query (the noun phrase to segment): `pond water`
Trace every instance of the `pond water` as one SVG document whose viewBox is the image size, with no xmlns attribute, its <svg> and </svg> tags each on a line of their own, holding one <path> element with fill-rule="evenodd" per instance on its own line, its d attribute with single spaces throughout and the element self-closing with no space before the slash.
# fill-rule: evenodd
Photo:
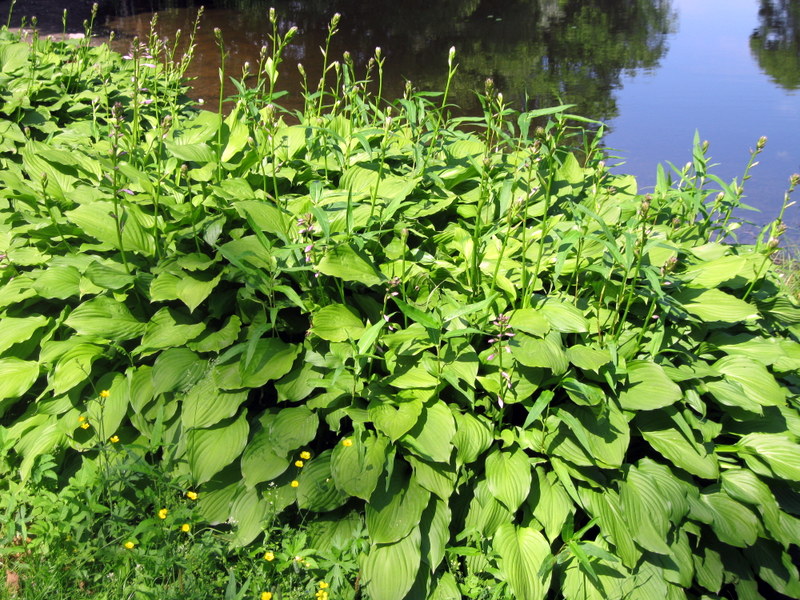
<svg viewBox="0 0 800 600">
<path fill-rule="evenodd" d="M 762 212 L 746 214 L 752 221 L 763 224 L 777 215 L 791 173 L 800 172 L 800 0 L 403 0 L 272 0 L 207 0 L 194 65 L 194 94 L 214 106 L 218 84 L 219 53 L 212 36 L 214 27 L 220 27 L 228 51 L 227 72 L 237 76 L 246 60 L 254 65 L 270 31 L 267 10 L 274 5 L 283 30 L 296 25 L 300 33 L 285 54 L 279 85 L 293 93 L 281 102 L 289 108 L 299 107 L 297 62 L 302 63 L 312 79 L 320 75 L 321 55 L 327 24 L 334 12 L 343 14 L 332 50 L 336 59 L 347 49 L 362 70 L 379 45 L 386 60 L 385 97 L 400 96 L 408 80 L 418 89 L 441 89 L 446 74 L 448 49 L 455 45 L 459 70 L 453 100 L 467 113 L 478 108 L 474 93 L 489 76 L 516 109 L 531 109 L 566 101 L 575 105 L 574 112 L 607 123 L 606 145 L 619 157 L 617 171 L 636 174 L 644 191 L 654 184 L 657 163 L 682 165 L 690 159 L 695 130 L 709 143 L 716 174 L 727 180 L 740 175 L 760 135 L 770 139 L 746 187 L 747 202 Z M 146 37 L 154 10 L 158 12 L 158 33 L 171 37 L 178 28 L 188 33 L 200 2 L 181 0 L 126 0 L 101 4 L 97 24 L 101 33 L 116 32 L 118 49 L 125 50 L 134 36 Z M 69 8 L 68 29 L 79 31 L 91 4 L 82 0 L 18 0 L 11 23 L 17 26 L 22 15 L 37 15 L 41 29 L 61 31 L 62 7 Z M 800 207 L 791 208 L 785 220 L 796 233 L 800 225 Z M 0 0 L 0 16 L 6 13 L 10 0 Z"/>
</svg>

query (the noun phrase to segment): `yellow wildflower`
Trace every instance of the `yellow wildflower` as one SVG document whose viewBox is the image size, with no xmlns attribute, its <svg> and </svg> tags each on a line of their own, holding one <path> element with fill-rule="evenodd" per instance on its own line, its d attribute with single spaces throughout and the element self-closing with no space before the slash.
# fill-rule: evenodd
<svg viewBox="0 0 800 600">
<path fill-rule="evenodd" d="M 319 584 L 318 583 L 320 589 L 325 589 L 329 587 L 329 585 L 328 583 L 324 581 L 320 581 Z"/>
<path fill-rule="evenodd" d="M 349 438 L 347 438 L 342 441 L 342 445 L 346 447 L 348 447 L 352 446 L 353 443 L 351 439 Z"/>
<path fill-rule="evenodd" d="M 301 468 L 304 466 L 304 462 L 301 460 L 297 460 L 294 464 L 296 467 Z"/>
<path fill-rule="evenodd" d="M 260 600 L 271 600 L 273 596 L 271 592 L 265 592 L 262 592 L 260 596 Z"/>
<path fill-rule="evenodd" d="M 304 451 L 300 453 L 300 458 L 304 460 L 307 460 L 311 458 L 311 453 L 307 451 Z"/>
<path fill-rule="evenodd" d="M 102 390 L 101 392 L 100 390 L 99 396 L 102 398 L 108 398 L 110 394 L 109 390 Z"/>
<path fill-rule="evenodd" d="M 135 547 L 135 543 L 132 541 L 127 541 L 124 543 L 124 547 L 129 550 L 134 548 Z"/>
<path fill-rule="evenodd" d="M 86 416 L 85 416 L 82 415 L 78 417 L 78 421 L 81 423 L 85 421 L 86 421 Z"/>
<path fill-rule="evenodd" d="M 303 560 L 303 557 L 298 555 L 299 556 L 295 556 L 294 559 L 297 562 L 299 562 Z"/>
<path fill-rule="evenodd" d="M 274 553 L 271 551 L 266 551 L 263 558 L 267 561 L 273 561 L 275 557 Z"/>
<path fill-rule="evenodd" d="M 115 443 L 119 442 L 119 437 L 116 435 L 114 435 L 109 438 L 110 442 Z"/>
<path fill-rule="evenodd" d="M 198 494 L 196 492 L 192 491 L 187 491 L 185 496 L 191 500 L 195 500 L 198 498 Z"/>
<path fill-rule="evenodd" d="M 166 519 L 168 513 L 168 509 L 164 508 L 163 508 L 158 511 L 158 517 L 161 519 Z"/>
<path fill-rule="evenodd" d="M 90 426 L 89 422 L 87 421 L 85 421 L 81 423 L 80 428 L 84 429 L 84 430 L 89 428 Z"/>
<path fill-rule="evenodd" d="M 191 528 L 191 526 L 187 523 L 183 523 L 180 528 L 182 532 L 186 533 L 190 532 Z"/>
<path fill-rule="evenodd" d="M 290 484 L 291 487 L 296 488 L 299 486 L 299 481 L 295 480 L 293 480 Z"/>
</svg>

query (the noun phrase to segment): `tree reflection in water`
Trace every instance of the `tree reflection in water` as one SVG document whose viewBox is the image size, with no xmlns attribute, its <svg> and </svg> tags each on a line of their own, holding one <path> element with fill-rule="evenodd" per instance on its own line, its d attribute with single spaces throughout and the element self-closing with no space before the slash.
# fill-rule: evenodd
<svg viewBox="0 0 800 600">
<path fill-rule="evenodd" d="M 800 0 L 762 0 L 759 12 L 759 26 L 751 36 L 750 47 L 762 70 L 778 85 L 786 89 L 793 90 L 800 88 Z"/>
</svg>

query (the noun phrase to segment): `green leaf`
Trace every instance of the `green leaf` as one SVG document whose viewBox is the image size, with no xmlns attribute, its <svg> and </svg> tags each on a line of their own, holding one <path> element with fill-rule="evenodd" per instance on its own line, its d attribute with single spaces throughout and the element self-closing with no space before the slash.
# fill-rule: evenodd
<svg viewBox="0 0 800 600">
<path fill-rule="evenodd" d="M 671 405 L 682 398 L 682 392 L 680 387 L 669 379 L 661 366 L 653 362 L 644 360 L 635 360 L 629 362 L 627 366 L 629 385 L 620 395 L 619 401 L 622 408 L 626 410 L 651 410 Z"/>
<path fill-rule="evenodd" d="M 567 518 L 574 510 L 573 502 L 553 471 L 545 473 L 541 467 L 536 468 L 538 484 L 534 486 L 528 500 L 534 516 L 544 528 L 545 534 L 551 543 L 557 539 Z"/>
<path fill-rule="evenodd" d="M 337 488 L 348 494 L 368 501 L 374 491 L 383 472 L 387 457 L 387 451 L 390 439 L 360 427 L 348 438 L 353 442 L 351 446 L 345 446 L 339 443 L 334 447 L 331 457 L 331 472 L 333 476 L 333 480 Z"/>
<path fill-rule="evenodd" d="M 764 433 L 753 433 L 743 436 L 736 445 L 740 453 L 746 455 L 751 453 L 767 463 L 774 474 L 778 477 L 792 481 L 800 482 L 800 445 L 783 435 Z"/>
<path fill-rule="evenodd" d="M 674 409 L 670 407 L 666 409 L 638 413 L 635 422 L 641 434 L 654 449 L 669 460 L 675 465 L 698 477 L 709 479 L 717 479 L 719 475 L 719 465 L 715 455 L 709 453 L 702 443 L 698 441 L 693 434 L 683 416 Z"/>
<path fill-rule="evenodd" d="M 786 390 L 782 388 L 764 366 L 748 357 L 742 356 L 725 356 L 712 366 L 724 375 L 726 380 L 733 381 L 741 386 L 747 398 L 765 406 L 783 406 L 786 401 Z"/>
<path fill-rule="evenodd" d="M 239 317 L 235 315 L 231 315 L 222 328 L 216 331 L 211 331 L 207 330 L 192 341 L 187 343 L 188 347 L 197 352 L 218 352 L 230 346 L 237 340 L 241 327 L 241 321 Z"/>
<path fill-rule="evenodd" d="M 423 512 L 427 506 L 430 498 L 430 493 L 419 485 L 413 476 L 409 477 L 407 469 L 396 463 L 390 477 L 385 473 L 366 506 L 366 523 L 370 538 L 375 543 L 392 543 L 400 540 L 408 535 L 420 521 Z"/>
<path fill-rule="evenodd" d="M 146 324 L 139 321 L 133 316 L 125 305 L 109 297 L 100 296 L 83 303 L 75 308 L 66 319 L 65 324 L 71 327 L 81 335 L 92 335 L 116 341 L 123 341 L 139 336 L 144 332 Z"/>
<path fill-rule="evenodd" d="M 270 428 L 266 426 L 256 433 L 246 447 L 241 460 L 241 470 L 244 482 L 248 487 L 252 487 L 259 483 L 273 480 L 281 475 L 290 467 L 290 458 L 285 455 L 281 456 L 276 453 L 273 447 Z"/>
<path fill-rule="evenodd" d="M 0 320 L 0 353 L 4 352 L 15 344 L 29 340 L 35 332 L 49 323 L 51 319 L 42 315 L 21 318 L 17 318 L 5 316 Z"/>
<path fill-rule="evenodd" d="M 322 339 L 335 342 L 342 342 L 349 339 L 358 340 L 365 331 L 365 327 L 355 310 L 342 304 L 332 304 L 322 308 L 313 315 L 312 332 Z"/>
<path fill-rule="evenodd" d="M 244 547 L 253 542 L 257 536 L 263 532 L 263 527 L 262 523 L 269 510 L 267 502 L 261 499 L 256 490 L 240 490 L 235 499 L 230 505 L 230 520 L 236 524 L 231 542 L 235 547 Z"/>
<path fill-rule="evenodd" d="M 378 430 L 389 437 L 392 442 L 396 441 L 411 429 L 418 421 L 423 410 L 423 403 L 422 399 L 413 398 L 402 401 L 402 398 L 397 398 L 396 403 L 392 403 L 387 399 L 371 401 L 368 407 L 369 418 L 373 421 Z"/>
<path fill-rule="evenodd" d="M 185 348 L 171 348 L 160 353 L 156 359 L 152 369 L 152 390 L 154 395 L 175 391 L 185 392 L 200 378 L 208 366 L 208 361 L 202 359 L 195 353 Z"/>
<path fill-rule="evenodd" d="M 669 509 L 664 498 L 652 477 L 633 467 L 628 470 L 627 478 L 619 487 L 626 522 L 632 536 L 641 547 L 658 554 L 670 555 L 670 549 L 665 540 L 670 527 L 669 520 Z"/>
<path fill-rule="evenodd" d="M 497 449 L 486 458 L 485 467 L 487 484 L 491 494 L 511 512 L 515 512 L 525 500 L 530 492 L 532 480 L 531 465 L 525 452 L 516 446 L 513 450 L 503 450 Z"/>
<path fill-rule="evenodd" d="M 192 313 L 211 293 L 220 281 L 223 273 L 221 272 L 215 276 L 204 272 L 195 274 L 191 273 L 183 272 L 176 284 L 176 293 L 178 298 L 187 305 Z"/>
<path fill-rule="evenodd" d="M 144 351 L 156 349 L 183 346 L 189 341 L 198 337 L 206 329 L 203 323 L 194 322 L 191 318 L 172 308 L 164 307 L 155 313 L 146 326 L 138 351 Z"/>
<path fill-rule="evenodd" d="M 35 361 L 26 361 L 13 357 L 0 358 L 0 402 L 0 415 L 5 411 L 9 403 L 4 401 L 20 397 L 32 387 L 39 375 L 39 364 Z"/>
<path fill-rule="evenodd" d="M 345 280 L 358 282 L 368 286 L 380 285 L 385 279 L 375 267 L 373 261 L 349 245 L 341 244 L 327 251 L 316 267 L 323 274 Z"/>
<path fill-rule="evenodd" d="M 81 275 L 79 270 L 72 266 L 61 266 L 55 267 L 51 266 L 45 271 L 37 276 L 33 286 L 41 297 L 51 299 L 65 299 L 74 296 L 80 296 L 80 289 Z"/>
<path fill-rule="evenodd" d="M 401 438 L 400 442 L 421 457 L 436 462 L 449 462 L 453 447 L 452 440 L 455 434 L 455 426 L 452 414 L 446 404 L 441 401 L 437 401 L 424 407 L 414 427 Z"/>
<path fill-rule="evenodd" d="M 551 330 L 550 322 L 540 310 L 530 308 L 514 310 L 510 315 L 509 322 L 509 326 L 516 331 L 521 331 L 541 338 Z"/>
<path fill-rule="evenodd" d="M 449 465 L 438 463 L 430 463 L 417 458 L 411 455 L 407 455 L 405 459 L 412 466 L 415 478 L 420 485 L 443 500 L 447 501 L 454 492 L 457 475 L 456 471 Z"/>
<path fill-rule="evenodd" d="M 245 411 L 238 418 L 224 422 L 207 429 L 194 429 L 186 433 L 186 447 L 190 470 L 194 481 L 198 484 L 206 482 L 214 475 L 237 459 L 246 445 L 249 429 Z"/>
<path fill-rule="evenodd" d="M 460 464 L 470 464 L 476 461 L 480 455 L 490 447 L 493 439 L 489 425 L 485 421 L 470 413 L 463 413 L 459 411 L 454 411 L 456 426 L 456 433 L 452 441 L 457 450 L 456 459 Z"/>
<path fill-rule="evenodd" d="M 263 386 L 269 381 L 279 379 L 291 371 L 293 363 L 302 349 L 302 344 L 287 344 L 277 338 L 261 338 L 256 344 L 254 353 L 248 361 L 247 354 L 243 354 L 239 365 L 242 387 L 257 388 Z"/>
<path fill-rule="evenodd" d="M 713 322 L 734 323 L 759 318 L 759 313 L 756 307 L 718 289 L 713 289 L 701 291 L 687 289 L 675 296 L 676 300 L 681 303 L 686 311 L 705 321 Z"/>
<path fill-rule="evenodd" d="M 577 367 L 581 369 L 591 371 L 597 373 L 601 367 L 607 364 L 611 361 L 611 356 L 609 350 L 603 350 L 582 345 L 573 345 L 566 350 L 567 356 L 570 362 Z"/>
<path fill-rule="evenodd" d="M 126 288 L 134 282 L 134 276 L 125 272 L 125 271 L 97 261 L 93 261 L 87 268 L 85 272 L 86 277 L 94 284 L 104 289 L 119 290 Z"/>
<path fill-rule="evenodd" d="M 193 386 L 184 396 L 181 413 L 181 418 L 184 429 L 201 428 L 209 427 L 234 416 L 242 403 L 246 400 L 248 395 L 248 391 L 230 392 L 219 389 L 213 374 L 209 373 Z"/>
<path fill-rule="evenodd" d="M 341 492 L 335 485 L 331 470 L 331 451 L 325 451 L 306 463 L 298 477 L 299 483 L 297 490 L 297 503 L 299 508 L 311 510 L 317 512 L 328 512 L 343 505 L 348 499 L 347 495 Z"/>
<path fill-rule="evenodd" d="M 550 574 L 543 578 L 539 573 L 542 563 L 551 555 L 550 546 L 541 534 L 536 530 L 525 527 L 517 527 L 509 523 L 505 523 L 498 528 L 492 543 L 493 547 L 501 557 L 500 570 L 504 574 L 515 597 L 520 600 L 543 600 L 549 587 Z"/>
<path fill-rule="evenodd" d="M 294 451 L 306 445 L 314 439 L 319 425 L 319 419 L 317 415 L 304 406 L 283 408 L 277 415 L 270 426 L 270 434 L 275 454 L 279 456 L 288 456 L 290 452 Z"/>
<path fill-rule="evenodd" d="M 588 323 L 581 310 L 571 304 L 564 303 L 554 298 L 546 298 L 537 308 L 540 312 L 549 322 L 552 328 L 557 331 L 563 333 L 579 333 L 588 331 Z"/>
<path fill-rule="evenodd" d="M 711 524 L 712 529 L 721 542 L 742 548 L 747 548 L 754 544 L 759 535 L 760 525 L 757 517 L 750 509 L 721 492 L 702 494 L 701 499 L 710 509 L 713 515 L 713 520 Z"/>
<path fill-rule="evenodd" d="M 559 375 L 565 373 L 569 366 L 567 357 L 560 343 L 560 339 L 549 336 L 544 339 L 537 339 L 521 332 L 511 339 L 509 345 L 513 356 L 523 365 L 530 367 L 540 367 L 550 369 L 554 374 Z"/>
<path fill-rule="evenodd" d="M 413 584 L 420 566 L 421 556 L 421 536 L 419 528 L 414 528 L 408 535 L 395 543 L 385 544 L 373 544 L 367 556 L 363 559 L 361 572 L 364 584 L 371 600 L 403 600 Z"/>
<path fill-rule="evenodd" d="M 59 395 L 71 389 L 81 383 L 88 383 L 91 376 L 92 365 L 102 354 L 104 350 L 100 345 L 85 343 L 80 343 L 67 350 L 59 359 L 49 376 L 50 384 L 55 395 Z"/>
</svg>

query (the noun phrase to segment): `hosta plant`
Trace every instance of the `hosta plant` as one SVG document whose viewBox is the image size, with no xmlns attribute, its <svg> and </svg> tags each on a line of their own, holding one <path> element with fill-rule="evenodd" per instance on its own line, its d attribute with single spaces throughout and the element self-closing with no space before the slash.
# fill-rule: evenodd
<svg viewBox="0 0 800 600">
<path fill-rule="evenodd" d="M 361 78 L 349 58 L 326 62 L 318 84 L 304 86 L 305 111 L 287 115 L 276 103 L 281 52 L 294 31 L 281 37 L 276 28 L 256 74 L 237 83 L 240 93 L 218 112 L 198 112 L 179 100 L 181 67 L 155 34 L 124 61 L 103 47 L 16 41 L 6 32 L 0 42 L 0 249 L 4 256 L 0 292 L 0 408 L 9 454 L 4 475 L 26 481 L 44 454 L 65 474 L 77 472 L 105 456 L 96 450 L 113 436 L 197 490 L 197 509 L 208 523 L 228 523 L 232 545 L 263 543 L 268 523 L 297 524 L 306 532 L 310 551 L 331 552 L 364 541 L 358 577 L 333 579 L 332 595 L 377 600 L 475 598 L 757 598 L 778 594 L 799 598 L 800 487 L 800 309 L 779 287 L 770 258 L 784 229 L 780 220 L 767 226 L 754 244 L 733 244 L 743 187 L 708 174 L 706 148 L 698 139 L 691 164 L 660 171 L 654 193 L 641 196 L 633 178 L 609 173 L 598 145 L 602 128 L 558 107 L 515 115 L 488 81 L 481 118 L 450 118 L 447 94 L 414 93 L 389 103 L 379 95 L 384 60 L 378 52 Z M 446 91 L 457 68 L 452 51 Z"/>
</svg>

